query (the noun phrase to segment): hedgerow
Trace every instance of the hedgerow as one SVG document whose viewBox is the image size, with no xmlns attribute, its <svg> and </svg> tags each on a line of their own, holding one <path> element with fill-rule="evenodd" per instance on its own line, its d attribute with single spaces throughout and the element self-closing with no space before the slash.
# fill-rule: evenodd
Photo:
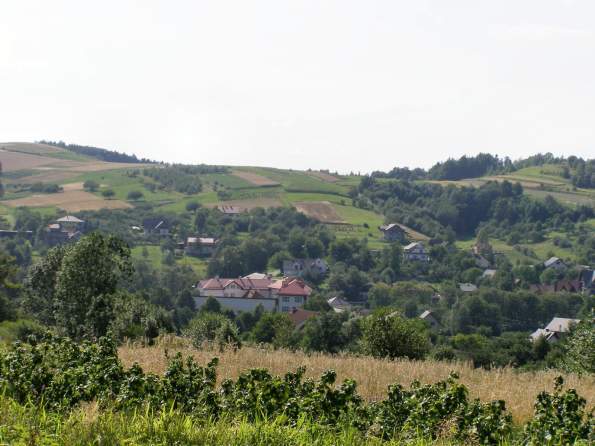
<svg viewBox="0 0 595 446">
<path fill-rule="evenodd" d="M 0 354 L 0 390 L 3 396 L 22 404 L 31 404 L 53 413 L 66 413 L 82 403 L 96 401 L 104 409 L 119 413 L 135 412 L 139 409 L 156 413 L 173 410 L 201 420 L 236 419 L 257 423 L 273 420 L 277 424 L 296 427 L 307 421 L 330 429 L 350 425 L 369 438 L 408 440 L 420 438 L 451 438 L 464 443 L 497 444 L 509 437 L 513 429 L 512 418 L 503 401 L 484 402 L 469 399 L 468 389 L 457 381 L 458 377 L 453 374 L 447 379 L 427 386 L 415 381 L 408 390 L 397 384 L 390 386 L 386 399 L 368 404 L 358 395 L 355 380 L 346 380 L 337 386 L 335 371 L 325 371 L 318 380 L 304 378 L 305 369 L 301 368 L 282 377 L 271 375 L 266 369 L 254 369 L 244 372 L 235 380 L 225 380 L 217 387 L 217 358 L 202 367 L 192 357 L 184 358 L 179 353 L 172 357 L 163 376 L 146 373 L 136 364 L 125 370 L 117 355 L 116 343 L 109 338 L 100 338 L 96 343 L 86 341 L 78 343 L 66 338 L 47 335 L 42 340 L 16 344 Z M 543 392 L 537 399 L 535 417 L 525 425 L 522 441 L 526 444 L 572 444 L 577 441 L 592 441 L 594 437 L 593 414 L 585 411 L 586 402 L 572 389 L 563 392 L 561 379 L 553 395 Z"/>
</svg>

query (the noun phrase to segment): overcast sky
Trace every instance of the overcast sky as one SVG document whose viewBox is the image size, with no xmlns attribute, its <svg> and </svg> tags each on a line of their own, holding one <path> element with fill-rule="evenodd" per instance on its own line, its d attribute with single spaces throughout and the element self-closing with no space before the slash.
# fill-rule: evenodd
<svg viewBox="0 0 595 446">
<path fill-rule="evenodd" d="M 386 170 L 396 166 L 429 166 L 438 160 L 485 151 L 515 158 L 543 151 L 595 158 L 595 0 L 377 0 L 164 1 L 0 0 L 0 141 L 58 140 L 115 149 L 155 159 L 178 162 L 332 169 L 340 172 Z"/>
</svg>

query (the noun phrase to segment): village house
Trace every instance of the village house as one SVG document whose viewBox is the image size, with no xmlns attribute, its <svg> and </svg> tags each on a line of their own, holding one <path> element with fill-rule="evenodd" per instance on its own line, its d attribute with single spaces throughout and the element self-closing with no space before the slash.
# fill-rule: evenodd
<svg viewBox="0 0 595 446">
<path fill-rule="evenodd" d="M 66 243 L 75 242 L 79 240 L 82 236 L 85 228 L 85 221 L 73 216 L 66 216 L 58 219 L 53 223 L 49 224 L 46 228 L 44 235 L 45 242 L 50 246 L 54 246 Z"/>
<path fill-rule="evenodd" d="M 208 257 L 212 256 L 216 249 L 219 242 L 219 240 L 215 238 L 209 237 L 187 237 L 186 243 L 184 249 L 186 255 L 201 257 Z"/>
<path fill-rule="evenodd" d="M 429 262 L 430 258 L 424 246 L 421 242 L 414 242 L 409 244 L 403 248 L 403 256 L 404 260 L 408 261 L 412 261 Z"/>
<path fill-rule="evenodd" d="M 531 341 L 534 342 L 541 337 L 544 337 L 548 343 L 553 343 L 558 341 L 570 330 L 573 325 L 578 324 L 581 320 L 575 319 L 554 317 L 544 329 L 538 329 L 531 334 L 530 337 Z"/>
<path fill-rule="evenodd" d="M 303 259 L 283 260 L 283 274 L 287 276 L 302 277 L 305 275 L 316 276 L 324 276 L 328 271 L 328 265 L 325 260 L 319 258 L 315 259 Z"/>
<path fill-rule="evenodd" d="M 213 297 L 224 307 L 236 311 L 253 311 L 259 304 L 266 310 L 273 312 L 279 311 L 288 313 L 303 306 L 313 290 L 299 278 L 272 279 L 269 275 L 264 278 L 252 278 L 246 276 L 238 278 L 213 278 L 200 281 L 195 287 L 194 296 L 197 308 L 202 306 L 209 297 Z"/>
<path fill-rule="evenodd" d="M 418 317 L 429 324 L 431 328 L 436 328 L 440 325 L 438 321 L 430 310 L 426 310 Z"/>
<path fill-rule="evenodd" d="M 297 308 L 292 311 L 288 315 L 294 326 L 298 330 L 302 329 L 306 322 L 310 319 L 317 317 L 320 313 L 316 311 L 306 310 L 302 308 Z"/>
<path fill-rule="evenodd" d="M 478 287 L 474 284 L 470 283 L 459 283 L 459 289 L 463 292 L 467 293 L 477 291 Z"/>
<path fill-rule="evenodd" d="M 564 271 L 567 267 L 566 265 L 560 258 L 556 257 L 552 257 L 547 260 L 543 264 L 546 269 L 553 269 L 557 271 Z"/>
<path fill-rule="evenodd" d="M 351 311 L 352 307 L 352 305 L 348 302 L 344 300 L 337 296 L 336 296 L 327 300 L 328 305 L 332 308 L 334 312 L 338 313 L 342 313 L 347 311 Z"/>
<path fill-rule="evenodd" d="M 581 271 L 579 275 L 579 280 L 581 284 L 581 292 L 588 295 L 595 295 L 595 270 L 587 268 Z"/>
<path fill-rule="evenodd" d="M 228 205 L 220 205 L 216 207 L 218 208 L 217 209 L 224 214 L 229 216 L 233 216 L 241 214 L 244 210 L 242 208 L 238 206 Z"/>
<path fill-rule="evenodd" d="M 148 235 L 169 236 L 171 229 L 169 223 L 165 220 L 160 218 L 156 218 L 147 218 L 143 220 L 143 226 L 145 234 Z"/>
<path fill-rule="evenodd" d="M 406 236 L 404 230 L 399 226 L 401 225 L 394 223 L 390 223 L 392 224 L 383 225 L 378 228 L 382 233 L 385 241 L 393 242 L 396 241 L 406 241 Z"/>
<path fill-rule="evenodd" d="M 582 292 L 583 287 L 582 282 L 578 279 L 574 280 L 560 280 L 555 283 L 551 285 L 545 284 L 533 284 L 529 286 L 530 291 L 537 293 L 556 293 L 560 292 L 577 293 Z"/>
</svg>

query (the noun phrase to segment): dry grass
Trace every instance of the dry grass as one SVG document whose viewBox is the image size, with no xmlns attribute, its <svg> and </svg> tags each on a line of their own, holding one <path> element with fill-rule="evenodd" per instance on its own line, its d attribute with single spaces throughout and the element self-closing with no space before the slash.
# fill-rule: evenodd
<svg viewBox="0 0 595 446">
<path fill-rule="evenodd" d="M 132 207 L 128 203 L 118 200 L 106 200 L 96 195 L 80 190 L 65 190 L 64 192 L 51 194 L 44 194 L 34 195 L 19 199 L 3 201 L 3 204 L 13 207 L 18 207 L 22 206 L 31 207 L 40 207 L 55 206 L 66 211 L 73 212 L 85 210 L 112 209 L 119 209 Z"/>
<path fill-rule="evenodd" d="M 323 223 L 333 223 L 337 224 L 345 222 L 337 212 L 331 203 L 327 201 L 314 201 L 310 202 L 296 202 L 292 203 L 296 209 L 306 215 Z"/>
<path fill-rule="evenodd" d="M 268 178 L 254 173 L 242 171 L 234 170 L 231 174 L 246 181 L 256 186 L 278 186 L 279 183 Z"/>
<path fill-rule="evenodd" d="M 0 143 L 0 149 L 5 149 L 10 151 L 27 153 L 31 154 L 42 155 L 64 152 L 64 149 L 57 147 L 45 144 L 34 143 L 12 142 L 5 143 Z"/>
<path fill-rule="evenodd" d="M 469 388 L 471 396 L 485 401 L 497 399 L 501 399 L 505 401 L 516 422 L 524 422 L 532 416 L 533 406 L 536 395 L 543 390 L 552 390 L 553 379 L 559 373 L 546 371 L 532 373 L 526 372 L 517 372 L 510 368 L 506 368 L 489 371 L 473 368 L 468 364 L 433 361 L 414 361 L 404 360 L 392 361 L 346 355 L 309 354 L 280 350 L 275 351 L 250 347 L 245 347 L 237 351 L 229 349 L 222 352 L 207 348 L 199 350 L 187 346 L 185 342 L 178 338 L 150 347 L 128 345 L 120 348 L 119 353 L 124 365 L 129 366 L 138 361 L 144 370 L 156 373 L 163 373 L 167 365 L 166 350 L 170 356 L 179 351 L 186 355 L 192 355 L 199 363 L 204 364 L 216 355 L 221 361 L 218 369 L 219 379 L 236 378 L 240 372 L 252 368 L 261 367 L 266 368 L 275 374 L 281 375 L 300 366 L 306 366 L 308 376 L 317 377 L 326 369 L 333 369 L 337 371 L 339 381 L 350 377 L 356 380 L 360 394 L 369 401 L 383 399 L 390 384 L 397 382 L 407 386 L 414 380 L 430 383 L 445 379 L 452 370 L 459 374 L 461 382 Z M 591 408 L 595 401 L 595 380 L 591 377 L 580 378 L 574 375 L 569 375 L 565 377 L 567 386 L 577 389 L 580 395 L 586 397 Z"/>
<path fill-rule="evenodd" d="M 67 180 L 75 177 L 79 175 L 79 173 L 71 171 L 57 170 L 43 170 L 38 174 L 36 174 L 20 178 L 14 181 L 14 183 L 25 184 L 30 184 L 39 182 L 48 183 L 60 183 Z"/>
<path fill-rule="evenodd" d="M 31 169 L 56 163 L 57 159 L 53 158 L 35 155 L 25 153 L 0 150 L 0 161 L 2 164 L 3 171 L 8 172 L 26 169 Z"/>
</svg>

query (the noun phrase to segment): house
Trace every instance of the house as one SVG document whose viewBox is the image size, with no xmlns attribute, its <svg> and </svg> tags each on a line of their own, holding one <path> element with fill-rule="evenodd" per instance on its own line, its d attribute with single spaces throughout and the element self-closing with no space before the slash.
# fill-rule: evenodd
<svg viewBox="0 0 595 446">
<path fill-rule="evenodd" d="M 331 298 L 327 300 L 328 305 L 332 308 L 334 312 L 338 313 L 342 313 L 346 311 L 351 311 L 352 307 L 352 305 L 346 301 L 337 296 Z"/>
<path fill-rule="evenodd" d="M 463 292 L 467 292 L 465 293 L 477 291 L 478 287 L 475 284 L 469 283 L 459 283 L 459 289 Z"/>
<path fill-rule="evenodd" d="M 258 280 L 267 279 L 271 279 L 271 276 L 265 273 L 259 273 L 255 272 L 243 277 L 245 279 L 260 279 Z"/>
<path fill-rule="evenodd" d="M 34 235 L 33 231 L 4 230 L 0 230 L 0 239 L 15 238 L 22 237 L 28 240 L 32 240 Z"/>
<path fill-rule="evenodd" d="M 143 227 L 146 235 L 170 236 L 170 226 L 168 222 L 164 219 L 158 218 L 152 217 L 154 218 L 147 218 L 143 220 Z"/>
<path fill-rule="evenodd" d="M 552 285 L 544 284 L 533 284 L 529 286 L 530 291 L 537 293 L 553 293 L 562 292 L 577 293 L 582 292 L 583 288 L 582 282 L 578 279 L 574 280 L 560 280 Z"/>
<path fill-rule="evenodd" d="M 382 232 L 384 240 L 389 242 L 400 241 L 406 241 L 406 235 L 404 231 L 400 226 L 401 225 L 394 223 L 380 226 L 377 228 Z"/>
<path fill-rule="evenodd" d="M 212 256 L 216 249 L 219 242 L 219 240 L 215 238 L 209 237 L 188 237 L 185 246 L 184 251 L 186 255 L 204 257 Z"/>
<path fill-rule="evenodd" d="M 543 264 L 546 269 L 550 269 L 549 268 L 553 269 L 557 271 L 562 271 L 566 269 L 567 267 L 563 261 L 560 258 L 556 257 L 552 257 L 547 260 Z"/>
<path fill-rule="evenodd" d="M 424 246 L 421 242 L 413 242 L 404 247 L 403 250 L 404 251 L 403 256 L 404 260 L 409 261 L 414 261 L 429 262 L 430 258 Z"/>
<path fill-rule="evenodd" d="M 316 311 L 306 310 L 302 308 L 297 308 L 289 313 L 289 317 L 293 324 L 296 330 L 303 328 L 307 320 L 317 317 L 320 313 Z"/>
<path fill-rule="evenodd" d="M 315 259 L 303 259 L 283 260 L 283 274 L 287 276 L 302 277 L 305 275 L 316 276 L 324 276 L 328 271 L 328 265 L 325 260 L 319 258 Z"/>
<path fill-rule="evenodd" d="M 207 298 L 214 297 L 223 307 L 238 311 L 253 311 L 259 304 L 267 311 L 280 311 L 289 313 L 295 309 L 302 307 L 313 290 L 299 278 L 293 278 L 273 279 L 269 276 L 254 278 L 250 276 L 236 278 L 213 278 L 200 281 L 195 287 L 194 295 L 197 308 L 203 305 Z"/>
<path fill-rule="evenodd" d="M 595 270 L 588 268 L 581 270 L 579 276 L 579 280 L 581 284 L 581 292 L 588 295 L 595 295 Z"/>
<path fill-rule="evenodd" d="M 489 268 L 490 264 L 490 263 L 486 258 L 482 256 L 477 254 L 473 254 L 473 257 L 475 261 L 476 266 L 479 268 L 485 269 Z"/>
<path fill-rule="evenodd" d="M 426 310 L 418 317 L 423 320 L 429 324 L 431 328 L 436 328 L 440 325 L 438 321 L 430 310 Z"/>
<path fill-rule="evenodd" d="M 273 283 L 269 286 L 272 295 L 277 296 L 278 300 L 278 311 L 284 312 L 288 312 L 292 311 L 296 308 L 302 307 L 311 293 L 312 293 L 312 289 L 302 280 L 299 278 L 290 278 L 286 277 Z"/>
<path fill-rule="evenodd" d="M 559 341 L 564 335 L 566 333 L 570 330 L 572 326 L 580 322 L 580 320 L 576 319 L 554 317 L 547 326 L 543 329 L 538 329 L 532 333 L 531 332 L 530 338 L 534 343 L 538 338 L 543 337 L 545 338 L 547 342 L 552 343 Z"/>
<path fill-rule="evenodd" d="M 73 216 L 66 216 L 56 220 L 55 222 L 48 225 L 45 230 L 44 237 L 45 242 L 50 246 L 54 246 L 66 243 L 75 242 L 79 240 L 82 236 L 85 225 L 85 221 Z"/>
<path fill-rule="evenodd" d="M 492 279 L 496 276 L 497 270 L 493 269 L 485 269 L 483 272 L 481 277 L 484 279 Z"/>
<path fill-rule="evenodd" d="M 219 211 L 226 215 L 233 216 L 241 214 L 244 210 L 242 208 L 238 206 L 226 205 L 220 205 L 216 207 Z"/>
</svg>

